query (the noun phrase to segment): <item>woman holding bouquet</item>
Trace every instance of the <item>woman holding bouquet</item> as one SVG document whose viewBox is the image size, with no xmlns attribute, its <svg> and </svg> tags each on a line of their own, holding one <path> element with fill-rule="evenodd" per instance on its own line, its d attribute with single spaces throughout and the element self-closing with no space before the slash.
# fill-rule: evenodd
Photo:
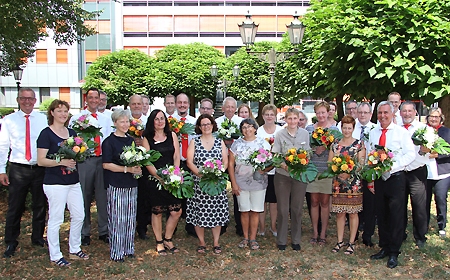
<svg viewBox="0 0 450 280">
<path fill-rule="evenodd" d="M 337 233 L 338 241 L 332 252 L 338 252 L 344 245 L 344 241 L 343 243 L 346 214 L 349 214 L 349 221 L 350 231 L 349 242 L 345 254 L 353 254 L 354 250 L 355 240 L 359 222 L 358 216 L 358 212 L 362 211 L 362 204 L 363 200 L 361 186 L 361 181 L 355 173 L 356 168 L 355 165 L 357 160 L 360 164 L 364 164 L 365 148 L 361 141 L 351 137 L 356 123 L 353 117 L 347 115 L 342 118 L 341 123 L 341 128 L 343 137 L 339 142 L 335 142 L 332 146 L 328 158 L 328 162 L 332 162 L 333 157 L 341 155 L 347 155 L 351 157 L 354 162 L 354 165 L 348 164 L 344 167 L 354 171 L 350 173 L 342 173 L 333 178 L 332 189 L 333 196 L 331 212 L 337 213 Z"/>
<path fill-rule="evenodd" d="M 175 247 L 172 241 L 172 237 L 182 212 L 182 200 L 175 197 L 169 192 L 164 189 L 159 190 L 157 181 L 150 180 L 148 183 L 150 188 L 150 200 L 152 215 L 151 221 L 156 240 L 156 250 L 159 255 L 167 255 L 167 250 L 173 253 L 179 252 L 179 248 Z M 143 146 L 148 150 L 152 149 L 160 152 L 162 156 L 151 165 L 146 167 L 151 175 L 162 180 L 156 173 L 158 169 L 165 167 L 167 165 L 180 166 L 180 157 L 179 144 L 177 136 L 174 132 L 171 132 L 167 118 L 162 110 L 157 109 L 152 111 L 148 119 L 144 133 Z M 162 235 L 162 214 L 167 212 L 169 211 L 170 215 L 166 223 L 165 234 L 164 239 Z"/>
<path fill-rule="evenodd" d="M 204 228 L 211 228 L 213 236 L 213 253 L 220 254 L 222 250 L 219 244 L 219 239 L 222 226 L 225 226 L 229 220 L 227 192 L 225 188 L 218 196 L 211 196 L 202 191 L 199 184 L 202 175 L 200 169 L 203 165 L 205 161 L 213 159 L 222 161 L 222 166 L 227 167 L 228 162 L 227 153 L 227 149 L 222 139 L 214 137 L 213 132 L 217 131 L 217 125 L 213 117 L 207 114 L 201 114 L 197 120 L 195 128 L 195 132 L 201 136 L 196 138 L 190 144 L 187 153 L 187 165 L 193 174 L 195 184 L 194 189 L 195 193 L 193 197 L 187 200 L 187 215 L 186 222 L 194 225 L 199 241 L 197 252 L 201 254 L 206 253 L 206 245 L 204 237 Z"/>
<path fill-rule="evenodd" d="M 330 209 L 330 197 L 332 190 L 332 183 L 331 179 L 327 179 L 319 180 L 318 179 L 308 184 L 307 191 L 310 195 L 311 204 L 310 207 L 310 212 L 313 228 L 313 236 L 310 241 L 311 244 L 325 245 L 326 241 L 326 232 L 328 224 Z M 331 125 L 328 118 L 330 109 L 330 107 L 328 103 L 324 101 L 319 101 L 314 106 L 314 110 L 317 118 L 317 122 L 306 127 L 306 130 L 312 135 L 316 129 L 320 128 L 325 129 L 323 128 L 338 130 L 336 126 Z M 327 162 L 329 151 L 324 145 L 313 147 L 313 154 L 310 161 L 315 165 L 320 173 L 327 169 Z M 319 216 L 320 214 L 321 228 L 320 237 L 318 231 L 319 223 Z"/>
<path fill-rule="evenodd" d="M 275 175 L 275 169 L 268 172 L 268 185 L 266 190 L 265 201 L 269 207 L 266 207 L 265 212 L 260 213 L 259 218 L 259 230 L 258 235 L 265 235 L 265 219 L 267 210 L 269 210 L 270 214 L 271 225 L 270 230 L 275 237 L 277 236 L 277 201 L 275 193 L 274 179 Z M 272 104 L 268 104 L 263 107 L 262 112 L 264 123 L 257 131 L 257 136 L 262 138 L 266 140 L 270 145 L 273 145 L 276 133 L 283 128 L 275 123 L 276 120 L 277 110 L 276 106 Z"/>
<path fill-rule="evenodd" d="M 277 245 L 279 250 L 285 250 L 287 242 L 289 216 L 290 216 L 291 224 L 290 228 L 291 232 L 292 250 L 300 251 L 301 231 L 303 206 L 306 190 L 306 184 L 298 180 L 292 178 L 288 172 L 288 167 L 286 163 L 281 163 L 280 167 L 276 169 L 274 181 L 275 185 L 275 192 L 277 200 Z M 294 108 L 289 108 L 285 114 L 286 127 L 277 133 L 272 149 L 272 153 L 277 153 L 285 155 L 290 148 L 300 149 L 309 149 L 309 136 L 306 130 L 298 127 L 299 118 L 300 112 Z"/>
<path fill-rule="evenodd" d="M 123 262 L 125 257 L 134 257 L 134 234 L 136 226 L 137 194 L 138 181 L 132 175 L 142 173 L 141 167 L 137 166 L 131 167 L 124 166 L 121 161 L 120 156 L 125 146 L 131 146 L 134 141 L 132 137 L 127 135 L 130 124 L 131 113 L 127 110 L 118 109 L 112 112 L 111 117 L 116 130 L 105 139 L 102 145 L 103 157 L 102 157 L 104 172 L 105 184 L 107 188 L 108 227 L 110 240 L 110 259 L 117 262 Z"/>
<path fill-rule="evenodd" d="M 264 202 L 268 180 L 267 174 L 263 173 L 266 170 L 258 170 L 254 171 L 254 167 L 247 162 L 252 154 L 262 148 L 268 151 L 271 149 L 270 144 L 262 138 L 256 137 L 256 133 L 258 126 L 253 119 L 247 118 L 242 121 L 240 125 L 240 130 L 243 135 L 243 137 L 236 140 L 232 145 L 230 149 L 228 166 L 233 195 L 236 195 L 240 212 L 244 238 L 239 244 L 239 248 L 243 248 L 249 246 L 252 250 L 259 249 L 259 245 L 256 240 L 257 231 L 259 220 L 259 214 L 264 212 Z"/>
<path fill-rule="evenodd" d="M 61 224 L 64 222 L 64 214 L 66 205 L 70 212 L 69 259 L 78 259 L 85 260 L 90 257 L 81 250 L 81 230 L 84 218 L 84 210 L 83 197 L 79 180 L 78 173 L 75 169 L 77 163 L 72 159 L 50 159 L 49 155 L 58 153 L 60 147 L 60 143 L 72 136 L 76 138 L 76 132 L 64 126 L 69 116 L 69 104 L 65 101 L 56 99 L 52 102 L 48 109 L 48 117 L 49 127 L 45 128 L 40 134 L 37 140 L 37 161 L 40 166 L 46 167 L 45 172 L 43 188 L 48 200 L 49 210 L 49 215 L 47 231 L 47 237 L 50 256 L 50 260 L 58 266 L 63 267 L 71 265 L 63 256 L 60 250 L 59 233 Z M 68 172 L 67 168 L 73 170 Z"/>
<path fill-rule="evenodd" d="M 423 146 L 421 146 L 421 151 L 425 153 L 429 153 L 430 162 L 428 166 L 427 195 L 427 203 L 426 201 L 428 225 L 430 221 L 430 213 L 432 194 L 434 191 L 437 216 L 437 219 L 439 234 L 442 238 L 446 237 L 446 231 L 445 231 L 447 219 L 447 198 L 450 185 L 450 155 L 437 154 L 436 152 L 430 153 L 430 150 Z M 438 136 L 442 137 L 446 142 L 450 143 L 450 129 L 442 125 L 444 124 L 445 118 L 440 108 L 431 108 L 427 117 L 427 124 L 437 130 Z"/>
</svg>

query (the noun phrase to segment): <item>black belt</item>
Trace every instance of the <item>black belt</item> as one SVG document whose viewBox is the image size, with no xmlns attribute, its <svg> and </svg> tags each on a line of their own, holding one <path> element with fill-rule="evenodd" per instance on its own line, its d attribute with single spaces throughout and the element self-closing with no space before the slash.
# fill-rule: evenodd
<svg viewBox="0 0 450 280">
<path fill-rule="evenodd" d="M 19 167 L 30 169 L 43 168 L 43 167 L 36 164 L 34 165 L 24 164 L 12 162 L 10 162 L 10 164 L 15 165 Z"/>
<path fill-rule="evenodd" d="M 405 173 L 405 171 L 400 171 L 396 172 L 390 175 L 392 176 L 390 177 L 397 176 L 401 175 Z"/>
</svg>

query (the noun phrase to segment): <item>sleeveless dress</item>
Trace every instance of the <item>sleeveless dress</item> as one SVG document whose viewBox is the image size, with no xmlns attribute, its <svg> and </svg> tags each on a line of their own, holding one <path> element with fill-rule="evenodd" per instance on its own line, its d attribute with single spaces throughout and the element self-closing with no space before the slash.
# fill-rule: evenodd
<svg viewBox="0 0 450 280">
<path fill-rule="evenodd" d="M 178 199 L 166 190 L 164 189 L 158 190 L 157 182 L 153 180 L 149 180 L 150 202 L 153 214 L 158 214 L 168 211 L 179 211 L 181 207 L 182 200 Z M 156 169 L 159 169 L 168 165 L 174 165 L 173 157 L 175 150 L 173 144 L 173 140 L 172 135 L 173 134 L 169 133 L 165 141 L 161 142 L 155 142 L 155 140 L 147 138 L 150 146 L 150 149 L 155 150 L 160 152 L 162 156 L 158 160 L 153 163 Z"/>
<path fill-rule="evenodd" d="M 225 189 L 221 194 L 215 196 L 211 196 L 201 191 L 199 184 L 199 177 L 193 175 L 195 184 L 194 189 L 195 193 L 193 197 L 187 200 L 187 207 L 186 214 L 187 212 L 186 222 L 201 227 L 212 228 L 218 226 L 225 226 L 229 220 L 229 216 L 227 192 Z M 209 151 L 204 148 L 199 137 L 194 139 L 195 143 L 194 164 L 198 167 L 202 166 L 207 159 L 218 159 L 222 160 L 222 152 L 221 139 L 215 138 L 213 147 Z"/>
<path fill-rule="evenodd" d="M 346 180 L 342 180 L 337 177 L 333 177 L 332 190 L 332 205 L 331 212 L 340 213 L 351 213 L 351 214 L 360 212 L 363 208 L 362 204 L 363 200 L 361 185 L 361 179 L 357 175 L 353 174 Z M 349 146 L 341 147 L 340 153 L 347 152 L 352 157 L 356 155 L 362 149 L 362 144 L 360 140 L 356 140 Z M 338 154 L 339 146 L 338 141 L 332 145 L 332 149 L 335 154 Z"/>
</svg>

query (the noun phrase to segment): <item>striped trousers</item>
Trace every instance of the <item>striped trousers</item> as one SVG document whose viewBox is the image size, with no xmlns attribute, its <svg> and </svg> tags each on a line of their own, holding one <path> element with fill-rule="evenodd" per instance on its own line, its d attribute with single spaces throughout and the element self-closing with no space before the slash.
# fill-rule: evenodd
<svg viewBox="0 0 450 280">
<path fill-rule="evenodd" d="M 137 194 L 137 187 L 129 188 L 119 188 L 109 185 L 107 191 L 108 205 L 107 203 L 108 217 L 108 226 L 110 242 L 110 256 L 111 260 L 119 260 L 128 255 L 134 254 L 134 239 L 136 224 Z"/>
</svg>

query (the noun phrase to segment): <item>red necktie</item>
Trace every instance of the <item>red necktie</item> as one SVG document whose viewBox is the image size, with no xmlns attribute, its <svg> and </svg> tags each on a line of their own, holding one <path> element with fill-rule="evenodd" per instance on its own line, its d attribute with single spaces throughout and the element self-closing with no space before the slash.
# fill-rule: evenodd
<svg viewBox="0 0 450 280">
<path fill-rule="evenodd" d="M 408 128 L 412 125 L 410 124 L 404 124 L 404 126 L 408 131 Z"/>
<path fill-rule="evenodd" d="M 97 144 L 95 148 L 94 152 L 96 156 L 100 156 L 101 154 L 101 148 L 100 144 L 101 146 L 100 136 L 98 135 L 94 137 L 94 142 Z M 96 119 L 98 119 L 96 113 L 92 113 L 91 115 Z"/>
<path fill-rule="evenodd" d="M 26 127 L 25 144 L 25 157 L 27 161 L 30 161 L 32 157 L 31 152 L 31 148 L 30 131 L 30 126 L 29 115 L 25 115 L 26 121 Z"/>
<path fill-rule="evenodd" d="M 187 158 L 188 140 L 188 134 L 183 134 L 181 135 L 182 143 L 181 142 L 182 150 L 182 156 L 185 158 Z M 181 120 L 181 121 L 185 122 L 186 118 L 182 117 Z"/>
<path fill-rule="evenodd" d="M 379 140 L 379 145 L 384 147 L 386 144 L 386 135 L 387 129 L 382 129 L 382 133 Z"/>
</svg>

